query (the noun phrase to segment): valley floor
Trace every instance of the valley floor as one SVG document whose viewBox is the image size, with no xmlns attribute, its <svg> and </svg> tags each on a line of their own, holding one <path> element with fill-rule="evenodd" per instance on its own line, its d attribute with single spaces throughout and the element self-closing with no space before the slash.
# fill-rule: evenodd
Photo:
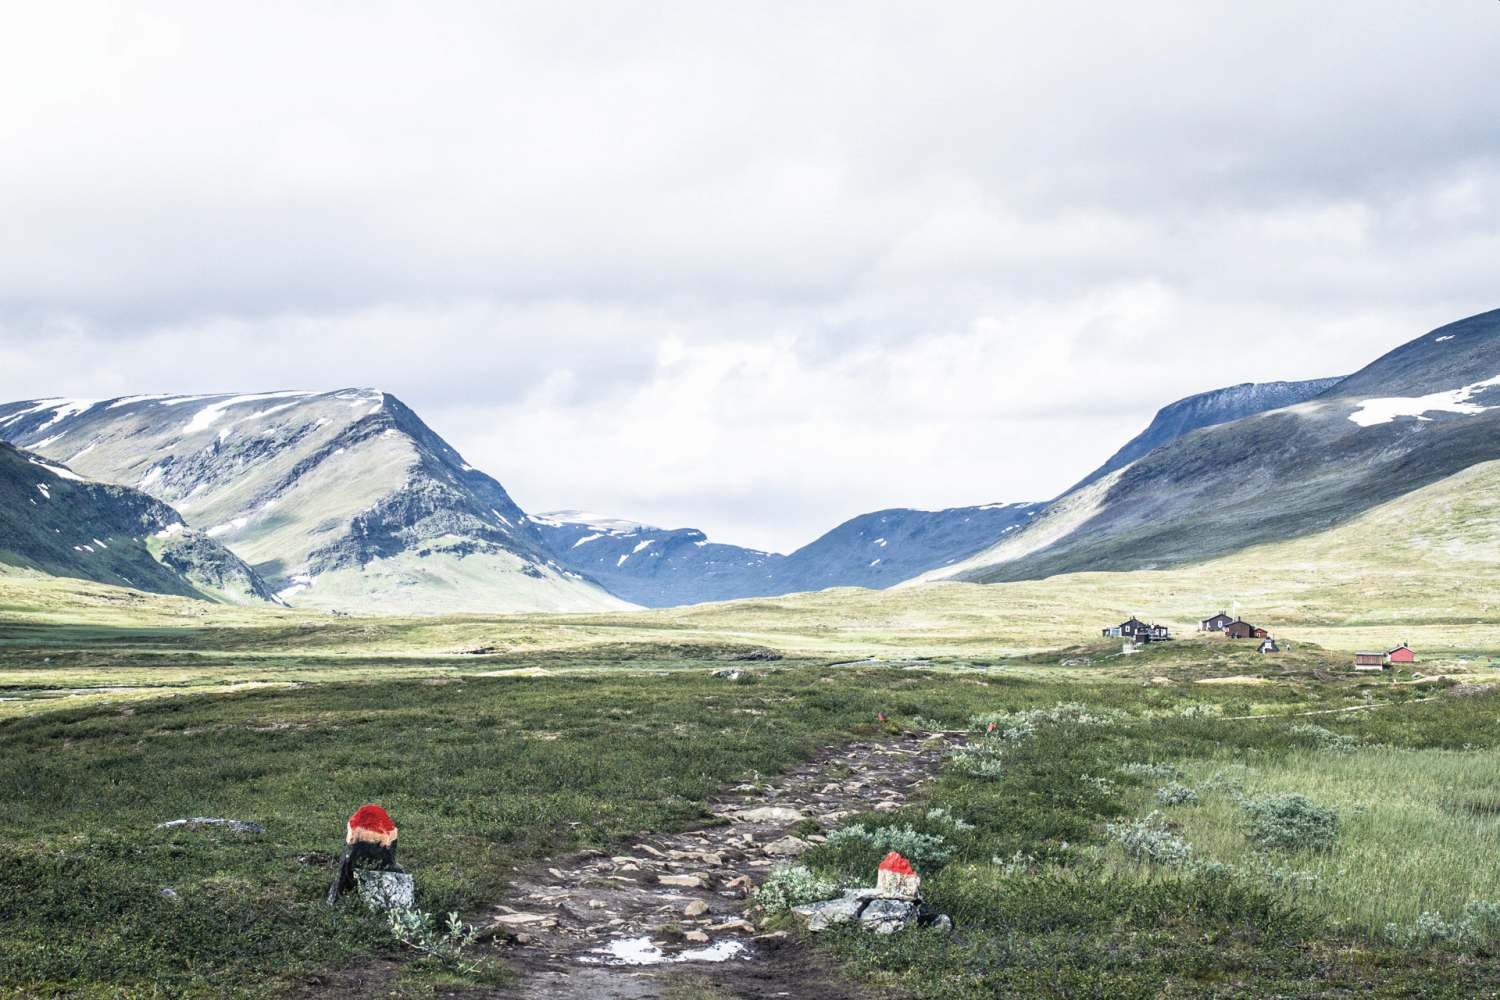
<svg viewBox="0 0 1500 1000">
<path fill-rule="evenodd" d="M 792 831 L 816 844 L 768 895 L 716 900 L 715 918 L 740 909 L 761 933 L 788 931 L 783 959 L 860 994 L 941 998 L 982 996 L 1483 995 L 1500 990 L 1500 912 L 1490 857 L 1498 832 L 1489 771 L 1500 746 L 1500 703 L 1482 647 L 1419 676 L 1354 677 L 1343 656 L 1297 640 L 1275 658 L 1223 640 L 1186 639 L 1127 657 L 1103 641 L 1011 656 L 907 652 L 870 659 L 775 652 L 762 634 L 734 629 L 735 641 L 644 635 L 634 623 L 611 643 L 585 628 L 581 645 L 524 652 L 374 653 L 370 649 L 496 634 L 495 622 L 272 619 L 56 625 L 33 613 L 0 624 L 0 751 L 11 765 L 0 778 L 0 991 L 10 995 L 103 997 L 324 995 L 368 969 L 396 996 L 513 996 L 539 969 L 525 945 L 475 945 L 463 970 L 416 958 L 358 906 L 331 911 L 321 903 L 348 812 L 365 800 L 390 806 L 402 830 L 402 862 L 419 877 L 422 909 L 487 924 L 516 903 L 519 881 L 592 849 L 613 857 L 713 822 L 727 788 L 777 787 L 778 776 L 850 742 L 950 730 L 968 745 L 908 802 L 830 810 Z M 958 923 L 952 937 L 919 929 L 880 939 L 842 932 L 807 940 L 777 908 L 803 890 L 870 881 L 878 858 L 895 846 L 919 864 L 930 900 Z M 1246 839 L 1246 806 L 1286 790 L 1336 810 L 1339 832 L 1330 847 L 1269 851 Z M 683 964 L 648 980 L 652 996 L 761 996 L 756 980 Z M 264 833 L 157 828 L 165 820 L 204 815 L 260 822 Z M 670 948 L 695 924 L 666 916 L 650 935 Z M 510 641 L 576 625 L 515 619 Z M 758 882 L 777 870 L 750 853 L 732 862 Z"/>
</svg>

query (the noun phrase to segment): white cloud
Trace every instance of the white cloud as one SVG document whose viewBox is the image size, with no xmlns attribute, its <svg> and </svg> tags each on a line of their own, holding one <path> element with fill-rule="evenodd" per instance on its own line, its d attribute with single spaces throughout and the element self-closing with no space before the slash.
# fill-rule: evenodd
<svg viewBox="0 0 1500 1000">
<path fill-rule="evenodd" d="M 1102 460 L 1167 400 L 1224 383 L 1342 372 L 1435 325 L 1494 305 L 1493 261 L 1500 258 L 1500 90 L 1492 85 L 1500 51 L 1491 10 L 1463 4 L 1419 12 L 1393 0 L 1308 8 L 1288 1 L 1216 9 L 1159 0 L 1112 8 L 1079 1 L 1041 5 L 758 5 L 436 4 L 408 7 L 45 4 L 16 13 L 0 44 L 0 292 L 0 398 L 379 385 L 403 398 L 532 509 L 585 506 L 646 520 L 700 526 L 725 539 L 786 548 L 865 508 L 1041 498 Z"/>
</svg>

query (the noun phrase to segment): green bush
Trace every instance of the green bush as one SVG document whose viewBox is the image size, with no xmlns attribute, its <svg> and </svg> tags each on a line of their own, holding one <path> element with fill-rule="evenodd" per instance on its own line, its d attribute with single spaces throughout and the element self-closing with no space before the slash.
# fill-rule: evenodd
<svg viewBox="0 0 1500 1000">
<path fill-rule="evenodd" d="M 802 864 L 776 868 L 754 892 L 754 901 L 769 914 L 774 915 L 785 913 L 795 906 L 831 898 L 837 895 L 841 887 L 837 881 L 817 874 Z"/>
<path fill-rule="evenodd" d="M 942 836 L 922 833 L 909 826 L 891 826 L 871 829 L 861 824 L 854 824 L 835 831 L 828 836 L 828 844 L 832 849 L 854 844 L 882 857 L 892 851 L 899 852 L 918 868 L 936 868 L 947 862 L 953 854 Z"/>
<path fill-rule="evenodd" d="M 1172 832 L 1165 817 L 1158 811 L 1154 811 L 1146 817 L 1132 821 L 1108 824 L 1106 830 L 1123 848 L 1127 856 L 1136 861 L 1154 866 L 1178 866 L 1186 863 L 1191 855 L 1191 846 L 1184 840 Z"/>
<path fill-rule="evenodd" d="M 1246 824 L 1246 835 L 1251 842 L 1265 849 L 1289 852 L 1329 849 L 1338 833 L 1339 819 L 1335 811 L 1294 793 L 1282 793 L 1246 802 L 1241 806 Z"/>
<path fill-rule="evenodd" d="M 1157 789 L 1156 798 L 1159 804 L 1165 806 L 1173 806 L 1191 804 L 1198 802 L 1198 795 L 1192 788 L 1175 781 L 1167 784 Z"/>
<path fill-rule="evenodd" d="M 1290 727 L 1288 733 L 1301 742 L 1309 744 L 1317 748 L 1340 753 L 1351 753 L 1358 749 L 1360 742 L 1350 735 L 1337 733 L 1322 726 L 1314 724 L 1300 724 Z"/>
</svg>

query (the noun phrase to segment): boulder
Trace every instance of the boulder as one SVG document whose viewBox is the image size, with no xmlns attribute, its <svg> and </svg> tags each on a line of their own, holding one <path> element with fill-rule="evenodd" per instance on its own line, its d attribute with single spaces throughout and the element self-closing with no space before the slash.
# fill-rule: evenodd
<svg viewBox="0 0 1500 1000">
<path fill-rule="evenodd" d="M 677 875 L 670 874 L 658 876 L 658 883 L 664 885 L 691 888 L 706 888 L 708 883 L 707 877 L 697 874 L 683 874 Z"/>
<path fill-rule="evenodd" d="M 361 870 L 356 873 L 360 897 L 373 910 L 410 909 L 415 906 L 415 885 L 413 877 L 405 872 Z"/>
<path fill-rule="evenodd" d="M 879 898 L 865 904 L 858 917 L 861 927 L 878 935 L 887 935 L 892 934 L 913 924 L 918 917 L 918 906 L 914 903 L 903 900 Z"/>
<path fill-rule="evenodd" d="M 820 932 L 836 924 L 847 923 L 860 918 L 862 910 L 866 908 L 868 900 L 857 898 L 843 897 L 836 899 L 793 907 L 791 912 L 806 923 L 808 931 Z"/>
<path fill-rule="evenodd" d="M 731 814 L 734 819 L 745 822 L 754 823 L 778 824 L 782 823 L 790 824 L 802 821 L 805 817 L 803 813 L 797 809 L 784 806 L 764 806 L 751 809 L 737 811 Z"/>
<path fill-rule="evenodd" d="M 773 857 L 797 857 L 811 849 L 812 845 L 806 841 L 794 836 L 787 836 L 765 845 L 763 852 L 767 855 Z"/>
</svg>

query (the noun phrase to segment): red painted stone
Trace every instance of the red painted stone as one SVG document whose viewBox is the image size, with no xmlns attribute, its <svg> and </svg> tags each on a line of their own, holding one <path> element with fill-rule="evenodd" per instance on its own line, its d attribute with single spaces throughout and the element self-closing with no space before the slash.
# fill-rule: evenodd
<svg viewBox="0 0 1500 1000">
<path fill-rule="evenodd" d="M 901 875 L 909 875 L 916 874 L 909 861 L 898 852 L 892 851 L 882 861 L 879 866 L 879 871 L 886 871 Z"/>
<path fill-rule="evenodd" d="M 348 820 L 348 826 L 351 831 L 366 831 L 381 835 L 389 835 L 396 832 L 396 826 L 387 811 L 377 804 L 365 804 L 355 811 Z"/>
</svg>

